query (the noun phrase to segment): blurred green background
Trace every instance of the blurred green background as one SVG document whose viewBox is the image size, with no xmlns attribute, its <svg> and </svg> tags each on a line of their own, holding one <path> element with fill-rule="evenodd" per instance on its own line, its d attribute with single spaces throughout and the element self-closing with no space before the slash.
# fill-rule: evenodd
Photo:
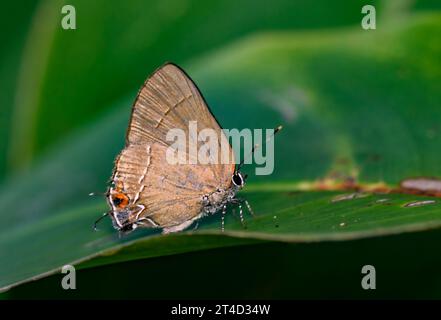
<svg viewBox="0 0 441 320">
<path fill-rule="evenodd" d="M 441 260 L 437 253 L 440 240 L 441 206 L 418 208 L 400 216 L 400 205 L 415 198 L 396 196 L 390 208 L 372 208 L 371 200 L 327 210 L 334 193 L 299 192 L 301 186 L 329 176 L 336 180 L 350 178 L 366 185 L 381 183 L 394 187 L 404 178 L 415 176 L 441 176 L 441 2 L 433 0 L 355 1 L 253 0 L 208 2 L 191 0 L 71 1 L 46 0 L 3 3 L 1 13 L 0 92 L 0 204 L 0 282 L 3 289 L 36 276 L 44 278 L 1 293 L 0 298 L 423 298 L 441 298 Z M 104 190 L 117 153 L 122 148 L 132 100 L 148 75 L 167 60 L 179 64 L 195 80 L 220 123 L 227 128 L 270 128 L 280 123 L 285 127 L 276 142 L 276 168 L 273 176 L 250 178 L 249 196 L 264 215 L 249 227 L 256 235 L 242 231 L 224 237 L 215 232 L 197 237 L 175 236 L 163 239 L 144 232 L 127 239 L 117 239 L 108 222 L 98 235 L 91 232 L 90 225 L 105 208 L 104 200 L 87 198 L 88 192 Z M 76 291 L 61 290 L 59 266 L 75 261 L 79 266 Z M 377 269 L 377 291 L 361 290 L 361 266 L 372 263 Z M 361 29 L 362 8 L 366 3 L 376 6 L 377 30 Z M 61 8 L 68 3 L 76 8 L 76 30 L 61 29 Z M 356 211 L 366 221 L 339 232 L 334 227 Z M 280 212 L 282 238 L 269 224 L 275 212 Z M 201 231 L 218 228 L 218 220 L 210 219 Z M 231 219 L 230 230 L 240 230 L 238 223 Z M 129 244 L 127 248 L 117 247 L 122 243 Z"/>
</svg>

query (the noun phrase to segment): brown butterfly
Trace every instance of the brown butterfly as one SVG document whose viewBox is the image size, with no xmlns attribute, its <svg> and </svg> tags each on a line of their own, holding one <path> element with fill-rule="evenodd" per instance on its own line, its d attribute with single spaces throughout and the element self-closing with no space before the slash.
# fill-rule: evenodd
<svg viewBox="0 0 441 320">
<path fill-rule="evenodd" d="M 201 217 L 222 211 L 222 231 L 224 227 L 224 218 L 228 204 L 238 204 L 242 221 L 242 202 L 246 203 L 248 210 L 253 213 L 247 201 L 236 198 L 236 193 L 244 186 L 246 177 L 236 167 L 235 163 L 220 164 L 170 164 L 167 160 L 167 149 L 172 147 L 173 142 L 166 139 L 168 130 L 178 128 L 184 131 L 199 146 L 201 142 L 189 131 L 189 121 L 197 121 L 198 132 L 206 128 L 214 129 L 219 135 L 219 146 L 224 138 L 227 142 L 229 159 L 234 159 L 234 153 L 223 131 L 209 109 L 197 87 L 182 69 L 172 63 L 167 63 L 154 72 L 146 81 L 139 92 L 134 104 L 126 137 L 126 146 L 116 159 L 110 185 L 106 194 L 110 210 L 106 215 L 110 215 L 114 226 L 118 231 L 129 232 L 139 227 L 154 228 L 161 228 L 164 233 L 177 232 L 185 229 Z"/>
</svg>

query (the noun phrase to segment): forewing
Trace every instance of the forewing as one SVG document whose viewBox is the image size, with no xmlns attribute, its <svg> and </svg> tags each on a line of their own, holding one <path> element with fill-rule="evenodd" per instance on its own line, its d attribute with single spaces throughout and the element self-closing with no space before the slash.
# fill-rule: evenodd
<svg viewBox="0 0 441 320">
<path fill-rule="evenodd" d="M 217 132 L 219 153 L 215 160 L 216 164 L 212 164 L 210 168 L 214 171 L 215 180 L 222 185 L 228 185 L 234 170 L 234 154 L 223 131 L 210 111 L 197 87 L 182 69 L 172 64 L 166 64 L 157 70 L 144 84 L 140 91 L 134 104 L 126 139 L 127 145 L 136 144 L 150 144 L 157 143 L 166 146 L 172 145 L 174 141 L 167 141 L 166 136 L 170 129 L 183 129 L 188 140 L 186 152 L 190 154 L 189 146 L 191 142 L 198 146 L 198 150 L 204 142 L 198 140 L 198 135 L 201 130 L 209 128 Z M 220 149 L 225 146 L 228 162 L 222 161 Z M 196 133 L 189 129 L 189 121 L 196 121 L 197 125 Z M 223 146 L 221 144 L 222 139 L 227 141 Z"/>
</svg>

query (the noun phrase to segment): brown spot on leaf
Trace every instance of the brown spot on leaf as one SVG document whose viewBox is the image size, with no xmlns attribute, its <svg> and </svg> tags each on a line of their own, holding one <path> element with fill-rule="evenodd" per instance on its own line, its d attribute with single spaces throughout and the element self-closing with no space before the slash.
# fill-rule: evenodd
<svg viewBox="0 0 441 320">
<path fill-rule="evenodd" d="M 400 186 L 401 191 L 405 193 L 418 194 L 422 195 L 437 196 L 441 196 L 441 180 L 437 178 L 425 177 L 417 177 L 415 178 L 411 178 L 401 181 Z"/>
</svg>

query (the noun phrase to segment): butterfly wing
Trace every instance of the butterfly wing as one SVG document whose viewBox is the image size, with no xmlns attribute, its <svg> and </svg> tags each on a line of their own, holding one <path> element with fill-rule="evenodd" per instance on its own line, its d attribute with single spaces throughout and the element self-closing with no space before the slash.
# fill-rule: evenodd
<svg viewBox="0 0 441 320">
<path fill-rule="evenodd" d="M 128 144 L 148 144 L 157 143 L 169 146 L 174 142 L 166 140 L 168 132 L 172 129 L 181 129 L 189 140 L 186 148 L 187 154 L 192 153 L 188 150 L 191 142 L 200 148 L 203 142 L 198 140 L 199 133 L 204 129 L 209 128 L 217 133 L 219 150 L 228 148 L 226 156 L 227 161 L 222 161 L 220 151 L 215 164 L 211 166 L 217 179 L 216 184 L 223 184 L 228 183 L 234 170 L 234 153 L 228 142 L 228 140 L 220 126 L 212 114 L 200 92 L 192 80 L 187 76 L 185 72 L 176 65 L 168 63 L 156 70 L 151 77 L 147 79 L 140 91 L 134 104 L 126 139 Z M 189 123 L 194 121 L 197 125 L 197 131 L 189 130 Z"/>
<path fill-rule="evenodd" d="M 202 196 L 212 191 L 211 186 L 204 182 L 215 179 L 213 170 L 208 166 L 198 166 L 187 164 L 169 164 L 166 159 L 166 147 L 158 143 L 150 145 L 130 145 L 123 150 L 116 163 L 116 168 L 114 179 L 115 183 L 122 182 L 124 191 L 130 200 L 130 205 L 133 209 L 129 211 L 133 216 L 129 218 L 130 223 L 146 220 L 149 226 L 168 227 L 180 224 L 198 217 L 202 211 Z"/>
<path fill-rule="evenodd" d="M 112 179 L 115 184 L 121 184 L 124 192 L 129 198 L 130 213 L 129 222 L 146 221 L 146 226 L 171 227 L 196 218 L 202 213 L 202 196 L 211 192 L 220 187 L 227 188 L 231 186 L 231 177 L 235 169 L 234 154 L 223 131 L 212 114 L 195 84 L 180 68 L 172 64 L 166 64 L 155 72 L 143 85 L 134 104 L 126 140 L 126 146 L 117 159 Z M 194 159 L 194 155 L 190 155 L 189 148 L 190 142 L 200 147 L 202 143 L 198 138 L 198 134 L 207 127 L 217 132 L 219 149 L 227 146 L 229 163 L 220 163 L 220 157 L 216 164 L 191 164 L 190 159 Z M 189 142 L 184 153 L 178 155 L 186 160 L 183 164 L 171 164 L 167 158 L 167 152 L 172 146 L 173 141 L 167 141 L 167 133 L 172 129 L 179 129 L 183 131 Z M 189 121 L 194 121 L 198 124 L 195 132 L 189 129 Z"/>
</svg>

